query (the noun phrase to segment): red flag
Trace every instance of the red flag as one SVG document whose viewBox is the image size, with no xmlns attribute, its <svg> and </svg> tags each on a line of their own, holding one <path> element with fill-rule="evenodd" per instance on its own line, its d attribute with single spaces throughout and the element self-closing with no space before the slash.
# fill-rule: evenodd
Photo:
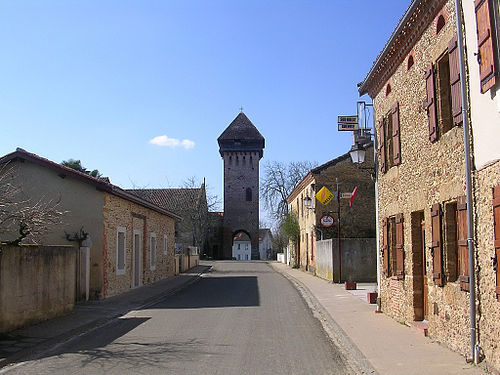
<svg viewBox="0 0 500 375">
<path fill-rule="evenodd" d="M 351 207 L 354 200 L 356 196 L 358 187 L 356 186 L 353 191 L 351 195 L 351 197 L 349 203 L 349 207 Z"/>
</svg>

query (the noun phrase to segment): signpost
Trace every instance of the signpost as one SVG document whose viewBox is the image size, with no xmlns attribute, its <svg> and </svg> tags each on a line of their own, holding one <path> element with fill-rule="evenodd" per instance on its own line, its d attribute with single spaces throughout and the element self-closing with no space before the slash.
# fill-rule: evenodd
<svg viewBox="0 0 500 375">
<path fill-rule="evenodd" d="M 352 131 L 359 130 L 359 119 L 357 115 L 353 115 L 355 116 L 338 116 L 338 131 Z"/>
<path fill-rule="evenodd" d="M 324 186 L 317 192 L 316 197 L 320 203 L 321 203 L 326 206 L 327 205 L 334 199 L 336 199 L 337 196 L 337 192 L 332 193 L 326 186 Z"/>
<path fill-rule="evenodd" d="M 320 219 L 320 223 L 323 227 L 328 228 L 334 225 L 335 221 L 333 217 L 329 215 L 323 215 Z"/>
</svg>

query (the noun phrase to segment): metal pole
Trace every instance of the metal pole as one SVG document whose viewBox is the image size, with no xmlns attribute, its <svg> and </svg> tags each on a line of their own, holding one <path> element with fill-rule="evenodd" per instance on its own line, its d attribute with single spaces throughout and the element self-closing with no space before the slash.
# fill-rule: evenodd
<svg viewBox="0 0 500 375">
<path fill-rule="evenodd" d="M 339 279 L 339 283 L 341 283 L 342 266 L 341 265 L 341 232 L 340 213 L 341 215 L 340 206 L 340 194 L 339 187 L 338 178 L 336 178 L 337 199 L 338 207 L 338 219 L 337 223 L 338 229 L 338 261 Z"/>
<path fill-rule="evenodd" d="M 456 21 L 458 45 L 459 64 L 461 83 L 462 112 L 465 162 L 466 185 L 468 237 L 469 285 L 470 309 L 470 345 L 471 357 L 476 365 L 478 362 L 478 357 L 476 349 L 476 307 L 475 302 L 476 298 L 475 291 L 475 274 L 473 236 L 473 213 L 472 206 L 473 202 L 472 191 L 472 178 L 470 158 L 470 147 L 468 107 L 466 85 L 465 80 L 467 76 L 465 71 L 464 60 L 462 21 L 461 4 L 460 0 L 455 0 L 456 14 Z"/>
</svg>

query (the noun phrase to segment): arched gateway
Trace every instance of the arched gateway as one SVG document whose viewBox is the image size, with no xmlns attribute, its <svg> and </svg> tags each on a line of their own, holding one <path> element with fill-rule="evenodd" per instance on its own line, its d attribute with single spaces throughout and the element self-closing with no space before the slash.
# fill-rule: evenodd
<svg viewBox="0 0 500 375">
<path fill-rule="evenodd" d="M 247 233 L 250 238 L 252 259 L 259 259 L 259 162 L 263 155 L 263 150 L 265 146 L 265 139 L 242 111 L 231 123 L 218 138 L 219 150 L 224 162 L 224 206 L 223 229 L 223 257 L 231 260 L 234 234 L 238 231 Z"/>
</svg>

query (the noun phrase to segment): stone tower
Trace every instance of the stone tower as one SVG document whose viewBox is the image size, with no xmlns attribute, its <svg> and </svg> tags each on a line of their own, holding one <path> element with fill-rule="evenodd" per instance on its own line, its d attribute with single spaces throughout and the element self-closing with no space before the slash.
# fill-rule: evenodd
<svg viewBox="0 0 500 375">
<path fill-rule="evenodd" d="M 223 240 L 222 249 L 224 259 L 231 259 L 233 238 L 238 232 L 244 232 L 250 237 L 251 245 L 251 259 L 259 259 L 259 162 L 263 155 L 263 150 L 265 146 L 265 139 L 242 111 L 231 123 L 218 138 L 219 150 L 224 162 L 224 206 L 223 229 Z"/>
</svg>

